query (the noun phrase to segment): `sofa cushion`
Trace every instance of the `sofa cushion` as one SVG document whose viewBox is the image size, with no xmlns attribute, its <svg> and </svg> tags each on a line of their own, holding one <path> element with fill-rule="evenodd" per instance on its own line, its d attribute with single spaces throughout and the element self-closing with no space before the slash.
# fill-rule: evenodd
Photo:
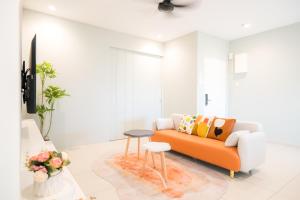
<svg viewBox="0 0 300 200">
<path fill-rule="evenodd" d="M 198 124 L 203 117 L 202 115 L 198 115 L 194 123 L 194 126 L 192 131 L 192 135 L 198 135 L 197 132 L 197 130 Z"/>
<path fill-rule="evenodd" d="M 173 130 L 164 130 L 160 131 L 155 131 L 155 133 L 150 140 L 160 142 L 166 142 L 170 144 L 172 149 L 173 150 L 192 157 L 211 163 L 224 168 L 236 171 L 240 171 L 240 161 L 238 153 L 236 147 L 225 147 L 223 142 L 218 140 L 207 138 L 203 138 L 196 136 L 183 133 Z"/>
<path fill-rule="evenodd" d="M 178 130 L 179 131 L 185 133 L 192 134 L 192 133 L 194 126 L 196 118 L 196 116 L 192 115 L 184 115 L 179 125 Z"/>
<path fill-rule="evenodd" d="M 237 119 L 232 119 L 218 118 L 216 117 L 213 122 L 211 127 L 210 128 L 209 132 L 207 137 L 210 138 L 222 141 L 225 141 L 230 134 L 231 134 L 235 124 L 236 120 Z"/>
<path fill-rule="evenodd" d="M 168 118 L 158 118 L 160 119 L 156 119 L 156 124 L 157 130 L 167 130 L 174 129 L 174 124 L 172 119 Z"/>
<path fill-rule="evenodd" d="M 223 144 L 227 147 L 237 146 L 238 144 L 239 139 L 240 135 L 244 134 L 248 134 L 251 132 L 247 130 L 239 130 L 241 131 L 236 131 L 231 133 L 227 138 L 225 141 L 225 144 Z"/>
<path fill-rule="evenodd" d="M 171 116 L 171 117 L 173 120 L 176 131 L 177 129 L 178 131 L 179 125 L 184 115 L 183 114 L 179 114 L 173 113 Z"/>
<path fill-rule="evenodd" d="M 214 119 L 214 117 L 209 117 L 203 116 L 201 120 L 198 122 L 196 126 L 197 126 L 197 134 L 199 137 L 203 137 L 206 138 L 209 132 L 211 126 Z"/>
</svg>

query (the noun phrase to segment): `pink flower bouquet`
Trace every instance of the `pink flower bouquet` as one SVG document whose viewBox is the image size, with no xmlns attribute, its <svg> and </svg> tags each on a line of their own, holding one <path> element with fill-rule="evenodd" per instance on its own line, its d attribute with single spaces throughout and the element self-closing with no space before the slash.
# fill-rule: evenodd
<svg viewBox="0 0 300 200">
<path fill-rule="evenodd" d="M 34 178 L 36 182 L 43 182 L 45 181 L 52 176 L 53 176 L 61 172 L 64 166 L 66 166 L 70 164 L 70 162 L 68 158 L 68 155 L 64 152 L 49 151 L 45 151 L 29 158 L 26 165 L 29 170 L 34 172 Z"/>
</svg>

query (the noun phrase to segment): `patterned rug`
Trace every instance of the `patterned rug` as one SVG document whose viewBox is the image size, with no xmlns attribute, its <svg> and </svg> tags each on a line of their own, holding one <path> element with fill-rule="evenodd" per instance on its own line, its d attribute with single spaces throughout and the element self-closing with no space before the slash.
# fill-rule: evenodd
<svg viewBox="0 0 300 200">
<path fill-rule="evenodd" d="M 158 173 L 153 170 L 152 160 L 149 157 L 147 166 L 143 171 L 143 156 L 139 160 L 136 154 L 129 154 L 125 160 L 123 154 L 118 154 L 97 160 L 93 165 L 93 171 L 99 176 L 113 185 L 118 193 L 120 200 L 163 200 L 180 199 L 184 200 L 209 199 L 216 200 L 221 198 L 227 187 L 227 183 L 225 178 L 213 170 L 206 167 L 196 162 L 192 159 L 187 157 L 172 153 L 166 153 L 167 177 L 168 175 L 167 189 L 164 188 L 162 182 Z M 160 171 L 160 159 L 159 155 L 155 155 L 156 170 Z"/>
</svg>

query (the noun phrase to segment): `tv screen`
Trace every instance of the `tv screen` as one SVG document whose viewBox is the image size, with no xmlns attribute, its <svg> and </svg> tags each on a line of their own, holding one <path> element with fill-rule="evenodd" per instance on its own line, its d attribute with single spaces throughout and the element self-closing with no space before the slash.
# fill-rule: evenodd
<svg viewBox="0 0 300 200">
<path fill-rule="evenodd" d="M 36 35 L 35 35 L 31 42 L 30 56 L 29 63 L 29 69 L 25 70 L 25 62 L 23 62 L 22 78 L 22 82 L 23 100 L 25 104 L 26 102 L 27 112 L 28 113 L 32 113 L 30 114 L 36 113 Z"/>
<path fill-rule="evenodd" d="M 27 101 L 27 112 L 30 113 L 36 113 L 36 35 L 35 35 L 31 42 L 30 61 L 29 65 L 30 69 L 29 71 L 28 80 L 27 78 L 28 83 L 29 97 Z"/>
</svg>

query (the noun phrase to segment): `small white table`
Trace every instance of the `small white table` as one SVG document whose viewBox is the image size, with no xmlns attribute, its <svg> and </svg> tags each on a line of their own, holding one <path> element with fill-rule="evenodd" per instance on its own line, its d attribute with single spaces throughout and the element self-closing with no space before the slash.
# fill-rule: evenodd
<svg viewBox="0 0 300 200">
<path fill-rule="evenodd" d="M 127 157 L 130 141 L 131 138 L 137 138 L 138 140 L 138 160 L 140 157 L 140 138 L 145 137 L 149 137 L 149 141 L 151 141 L 151 136 L 154 134 L 152 130 L 129 130 L 124 133 L 124 135 L 128 137 L 127 140 L 127 142 L 125 152 L 125 158 Z"/>
<path fill-rule="evenodd" d="M 145 158 L 143 168 L 145 169 L 147 162 L 148 158 L 148 154 L 150 151 L 153 156 L 153 153 L 158 153 L 160 154 L 161 162 L 161 170 L 162 172 L 160 173 L 156 170 L 154 171 L 158 172 L 159 175 L 165 188 L 167 188 L 167 184 L 166 186 L 167 180 L 167 171 L 165 157 L 165 152 L 171 150 L 171 146 L 167 143 L 163 142 L 149 142 L 143 145 L 143 146 L 145 150 Z M 155 169 L 155 165 L 154 160 L 153 158 L 153 163 Z"/>
</svg>

